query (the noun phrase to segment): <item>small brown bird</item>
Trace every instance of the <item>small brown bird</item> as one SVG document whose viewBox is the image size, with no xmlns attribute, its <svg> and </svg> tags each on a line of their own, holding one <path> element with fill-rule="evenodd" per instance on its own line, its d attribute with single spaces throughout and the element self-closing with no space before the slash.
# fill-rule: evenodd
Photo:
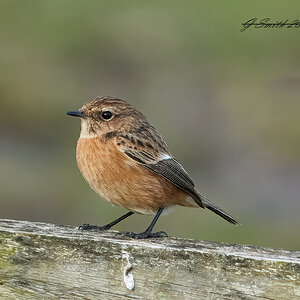
<svg viewBox="0 0 300 300">
<path fill-rule="evenodd" d="M 111 203 L 126 208 L 129 212 L 105 226 L 84 224 L 78 228 L 85 230 L 106 230 L 134 213 L 149 214 L 156 214 L 149 227 L 143 233 L 124 233 L 134 238 L 160 237 L 167 234 L 162 231 L 153 233 L 152 230 L 162 211 L 175 205 L 207 208 L 233 224 L 239 223 L 229 215 L 213 204 L 204 196 L 199 193 L 195 188 L 194 182 L 183 168 L 169 152 L 166 144 L 155 128 L 146 119 L 144 115 L 124 100 L 113 97 L 98 97 L 87 103 L 78 111 L 66 112 L 69 116 L 81 117 L 81 131 L 77 146 L 76 154 L 78 166 L 83 176 L 93 190 Z"/>
</svg>

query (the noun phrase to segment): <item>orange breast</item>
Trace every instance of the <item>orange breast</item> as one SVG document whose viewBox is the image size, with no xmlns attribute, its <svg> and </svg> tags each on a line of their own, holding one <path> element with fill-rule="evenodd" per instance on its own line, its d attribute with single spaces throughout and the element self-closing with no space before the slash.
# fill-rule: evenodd
<svg viewBox="0 0 300 300">
<path fill-rule="evenodd" d="M 79 168 L 84 178 L 95 192 L 115 205 L 123 206 L 129 210 L 141 213 L 150 214 L 156 213 L 159 208 L 179 204 L 177 205 L 193 206 L 187 201 L 188 195 L 169 182 L 159 175 L 152 172 L 136 162 L 119 150 L 112 140 L 103 142 L 98 138 L 89 138 L 91 139 L 80 138 L 78 141 L 76 155 Z"/>
</svg>

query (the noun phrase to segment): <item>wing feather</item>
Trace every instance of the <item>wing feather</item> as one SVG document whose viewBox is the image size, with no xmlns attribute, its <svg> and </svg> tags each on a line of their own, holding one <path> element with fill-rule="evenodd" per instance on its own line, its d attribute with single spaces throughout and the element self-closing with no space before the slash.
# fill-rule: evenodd
<svg viewBox="0 0 300 300">
<path fill-rule="evenodd" d="M 184 191 L 192 197 L 198 205 L 204 208 L 201 197 L 195 190 L 195 186 L 194 183 L 190 177 L 180 164 L 173 158 L 161 160 L 154 164 L 145 164 L 146 168 L 151 170 L 162 176 L 169 181 L 179 188 Z"/>
<path fill-rule="evenodd" d="M 171 157 L 168 151 L 167 146 L 161 137 L 152 125 L 148 124 L 148 125 L 138 129 L 135 133 L 119 134 L 116 135 L 116 143 L 120 150 L 133 160 L 155 173 L 163 177 L 180 189 L 186 192 L 201 208 L 207 208 L 220 216 L 232 224 L 237 224 L 238 222 L 234 218 L 212 203 L 204 196 L 197 192 L 193 181 L 188 174 L 175 158 Z"/>
<path fill-rule="evenodd" d="M 177 161 L 177 160 L 171 157 L 167 159 L 160 160 L 154 155 L 149 151 L 143 150 L 137 151 L 139 150 L 133 151 L 130 149 L 123 149 L 123 152 L 132 159 L 143 165 L 146 168 L 154 172 L 163 177 L 170 182 L 191 196 L 198 205 L 204 208 L 204 206 L 202 202 L 201 195 L 196 192 L 194 183 L 188 174 L 183 168 Z"/>
</svg>

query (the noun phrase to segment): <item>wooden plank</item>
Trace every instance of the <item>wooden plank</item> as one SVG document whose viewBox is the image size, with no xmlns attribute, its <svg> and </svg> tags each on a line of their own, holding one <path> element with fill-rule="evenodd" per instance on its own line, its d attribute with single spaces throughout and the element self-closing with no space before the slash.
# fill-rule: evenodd
<svg viewBox="0 0 300 300">
<path fill-rule="evenodd" d="M 0 299 L 290 299 L 300 299 L 300 251 L 288 251 L 238 245 L 170 238 L 146 240 L 135 240 L 127 238 L 113 231 L 105 232 L 82 232 L 72 227 L 41 223 L 9 220 L 0 220 Z"/>
</svg>

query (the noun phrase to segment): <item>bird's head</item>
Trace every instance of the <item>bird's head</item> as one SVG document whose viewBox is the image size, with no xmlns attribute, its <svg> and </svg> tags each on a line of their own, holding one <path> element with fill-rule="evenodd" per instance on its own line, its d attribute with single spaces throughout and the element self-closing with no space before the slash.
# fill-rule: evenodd
<svg viewBox="0 0 300 300">
<path fill-rule="evenodd" d="M 143 115 L 131 105 L 124 100 L 108 96 L 103 97 L 98 97 L 89 102 L 85 103 L 78 111 L 73 111 L 67 112 L 67 115 L 73 116 L 81 118 L 81 129 L 80 138 L 90 138 L 102 136 L 110 132 L 135 131 L 133 130 L 139 128 L 147 121 Z"/>
</svg>

